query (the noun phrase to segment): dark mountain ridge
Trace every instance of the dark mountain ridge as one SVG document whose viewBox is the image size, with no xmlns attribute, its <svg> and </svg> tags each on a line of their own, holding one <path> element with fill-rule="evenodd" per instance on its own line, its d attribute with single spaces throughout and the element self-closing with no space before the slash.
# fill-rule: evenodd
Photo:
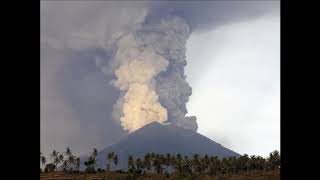
<svg viewBox="0 0 320 180">
<path fill-rule="evenodd" d="M 170 153 L 175 155 L 179 153 L 183 156 L 187 155 L 190 157 L 195 154 L 203 155 L 207 154 L 213 156 L 217 156 L 220 158 L 234 156 L 239 156 L 239 154 L 229 149 L 228 149 L 206 137 L 194 131 L 182 128 L 171 124 L 167 125 L 163 125 L 157 122 L 152 122 L 125 137 L 117 143 L 110 146 L 98 152 L 97 161 L 97 167 L 104 168 L 106 167 L 107 159 L 107 153 L 114 152 L 118 155 L 119 159 L 119 163 L 116 169 L 122 169 L 127 167 L 127 161 L 129 155 L 133 155 L 134 158 L 140 157 L 141 159 L 147 153 L 153 153 L 163 154 Z M 86 157 L 82 157 L 80 161 L 86 160 Z"/>
</svg>

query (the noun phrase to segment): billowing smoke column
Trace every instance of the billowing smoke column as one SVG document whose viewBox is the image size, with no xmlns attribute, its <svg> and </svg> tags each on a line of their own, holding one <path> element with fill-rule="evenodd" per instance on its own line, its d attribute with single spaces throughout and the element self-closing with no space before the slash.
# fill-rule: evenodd
<svg viewBox="0 0 320 180">
<path fill-rule="evenodd" d="M 135 35 L 132 33 L 126 35 L 119 40 L 117 44 L 119 48 L 118 49 L 115 58 L 120 64 L 119 68 L 116 69 L 115 74 L 117 78 L 114 85 L 124 92 L 120 99 L 122 103 L 120 107 L 122 111 L 122 117 L 120 117 L 121 125 L 130 132 L 140 128 L 145 125 L 153 121 L 163 122 L 167 120 L 167 111 L 158 101 L 158 96 L 155 91 L 154 78 L 167 67 L 168 61 L 156 53 L 153 49 L 135 39 Z"/>
<path fill-rule="evenodd" d="M 189 97 L 192 93 L 192 89 L 185 80 L 184 69 L 186 65 L 186 42 L 190 33 L 190 29 L 187 23 L 181 18 L 174 16 L 170 16 L 151 23 L 144 23 L 140 25 L 119 37 L 116 43 L 117 49 L 113 59 L 113 68 L 116 78 L 113 82 L 114 86 L 120 89 L 121 94 L 117 102 L 114 106 L 113 116 L 116 120 L 120 120 L 122 127 L 130 132 L 134 131 L 153 121 L 172 123 L 182 127 L 196 131 L 197 129 L 196 117 L 186 117 L 187 111 L 186 107 Z"/>
</svg>

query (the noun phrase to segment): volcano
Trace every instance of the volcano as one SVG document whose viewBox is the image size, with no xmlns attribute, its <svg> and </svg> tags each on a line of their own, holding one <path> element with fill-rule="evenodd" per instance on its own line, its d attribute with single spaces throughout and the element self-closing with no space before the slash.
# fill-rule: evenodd
<svg viewBox="0 0 320 180">
<path fill-rule="evenodd" d="M 98 152 L 97 159 L 97 167 L 104 168 L 106 167 L 107 160 L 107 153 L 114 152 L 118 155 L 119 159 L 119 163 L 116 169 L 122 169 L 127 167 L 127 161 L 129 155 L 133 155 L 134 158 L 143 158 L 146 153 L 153 153 L 163 154 L 170 153 L 175 155 L 179 153 L 183 156 L 186 155 L 190 157 L 195 154 L 203 155 L 207 154 L 213 156 L 218 156 L 219 158 L 235 156 L 238 158 L 239 154 L 229 149 L 224 147 L 220 144 L 192 130 L 185 129 L 172 124 L 166 125 L 161 124 L 157 122 L 153 122 L 137 130 L 125 137 L 117 143 L 110 146 Z M 87 157 L 82 157 L 82 163 Z"/>
</svg>

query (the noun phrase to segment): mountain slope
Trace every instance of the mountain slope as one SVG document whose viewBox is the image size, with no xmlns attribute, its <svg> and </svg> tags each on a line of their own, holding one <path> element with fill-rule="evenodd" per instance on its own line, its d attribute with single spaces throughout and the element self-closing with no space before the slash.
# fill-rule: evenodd
<svg viewBox="0 0 320 180">
<path fill-rule="evenodd" d="M 212 155 L 220 157 L 239 156 L 240 155 L 228 149 L 206 137 L 194 131 L 185 129 L 174 125 L 162 125 L 156 122 L 153 122 L 130 134 L 119 142 L 106 148 L 99 152 L 97 157 L 98 161 L 97 163 L 98 167 L 105 168 L 107 162 L 106 161 L 107 153 L 111 152 L 115 152 L 119 157 L 119 163 L 118 168 L 125 168 L 127 164 L 127 159 L 129 155 L 133 155 L 134 158 L 139 157 L 143 157 L 146 153 L 150 153 L 152 152 L 156 153 L 163 154 L 169 153 L 174 154 L 180 153 L 182 155 L 186 155 L 191 156 L 194 154 L 204 155 L 205 154 Z"/>
</svg>

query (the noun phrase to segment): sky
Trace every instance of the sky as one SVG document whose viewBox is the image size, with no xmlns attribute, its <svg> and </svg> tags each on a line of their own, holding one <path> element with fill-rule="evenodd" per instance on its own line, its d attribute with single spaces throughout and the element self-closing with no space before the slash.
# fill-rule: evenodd
<svg viewBox="0 0 320 180">
<path fill-rule="evenodd" d="M 187 59 L 190 59 L 186 68 L 187 80 L 193 88 L 193 93 L 187 105 L 188 113 L 198 117 L 198 132 L 212 139 L 222 143 L 225 146 L 242 154 L 258 154 L 266 157 L 271 151 L 280 149 L 280 26 L 279 17 L 269 16 L 265 16 L 254 20 L 226 25 L 215 30 L 204 33 L 196 33 L 192 34 L 188 41 L 187 48 Z M 197 63 L 201 60 L 202 63 Z"/>
<path fill-rule="evenodd" d="M 41 151 L 47 154 L 54 149 L 62 152 L 65 147 L 69 146 L 81 155 L 87 153 L 94 147 L 101 149 L 117 141 L 127 133 L 111 117 L 113 105 L 119 96 L 119 91 L 109 82 L 115 77 L 104 75 L 111 70 L 99 67 L 101 63 L 106 63 L 112 52 L 112 42 L 125 29 L 131 28 L 144 21 L 146 17 L 153 21 L 174 9 L 176 14 L 186 20 L 192 31 L 186 46 L 186 55 L 187 65 L 185 69 L 186 80 L 192 88 L 192 93 L 187 104 L 188 114 L 197 116 L 198 132 L 241 154 L 245 153 L 266 156 L 272 151 L 280 148 L 280 38 L 279 1 L 229 1 L 174 3 L 143 1 L 134 3 L 106 1 L 107 2 L 69 1 L 41 1 L 41 8 L 41 114 Z"/>
</svg>

